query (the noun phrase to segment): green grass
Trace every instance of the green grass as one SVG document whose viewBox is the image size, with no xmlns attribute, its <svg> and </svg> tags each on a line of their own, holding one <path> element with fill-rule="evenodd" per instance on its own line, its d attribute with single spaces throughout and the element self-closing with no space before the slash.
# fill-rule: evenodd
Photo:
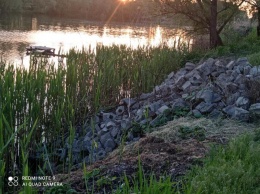
<svg viewBox="0 0 260 194">
<path fill-rule="evenodd" d="M 254 140 L 254 136 L 250 135 L 243 135 L 243 136 L 233 140 L 229 143 L 227 147 L 219 147 L 211 150 L 210 155 L 205 159 L 203 167 L 195 167 L 190 173 L 187 177 L 185 189 L 185 193 L 208 193 L 215 194 L 213 193 L 234 194 L 247 194 L 260 193 L 260 187 L 259 183 L 260 177 L 260 143 L 259 139 Z"/>
<path fill-rule="evenodd" d="M 248 35 L 244 36 L 240 36 L 234 29 L 227 29 L 222 36 L 224 46 L 220 46 L 214 49 L 210 50 L 205 53 L 204 54 L 200 53 L 200 56 L 206 59 L 210 57 L 216 58 L 219 57 L 226 57 L 230 56 L 238 58 L 239 57 L 248 57 L 250 64 L 255 65 L 260 65 L 260 58 L 259 54 L 260 46 L 260 39 L 258 36 L 257 38 L 256 28 L 254 28 L 250 31 Z M 225 33 L 227 34 L 229 35 L 225 35 Z"/>
<path fill-rule="evenodd" d="M 246 194 L 256 194 L 260 192 L 260 187 L 259 183 L 260 177 L 260 162 L 259 164 L 260 156 L 260 128 L 255 135 L 247 134 L 241 136 L 230 141 L 228 145 L 213 147 L 207 157 L 203 161 L 203 166 L 194 166 L 185 176 L 180 178 L 179 181 L 175 182 L 171 180 L 170 176 L 163 176 L 163 178 L 156 178 L 153 174 L 145 176 L 139 160 L 139 168 L 137 176 L 134 180 L 124 177 L 124 183 L 120 186 L 115 193 L 119 194 L 142 193 L 149 194 L 156 193 L 169 194 L 180 193 L 191 194 L 195 193 L 202 194 Z"/>
</svg>

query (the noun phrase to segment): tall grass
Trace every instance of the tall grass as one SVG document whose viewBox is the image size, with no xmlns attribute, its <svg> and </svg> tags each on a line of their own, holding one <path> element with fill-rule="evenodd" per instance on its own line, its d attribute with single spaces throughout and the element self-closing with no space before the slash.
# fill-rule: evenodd
<svg viewBox="0 0 260 194">
<path fill-rule="evenodd" d="M 29 70 L 22 67 L 17 68 L 3 63 L 0 67 L 0 150 L 0 176 L 1 180 L 0 187 L 0 192 L 4 193 L 4 186 L 7 185 L 7 177 L 11 175 L 16 176 L 34 173 L 38 171 L 42 174 L 52 172 L 50 163 L 57 160 L 57 155 L 55 155 L 55 149 L 64 147 L 66 140 L 71 146 L 75 132 L 75 128 L 83 123 L 86 118 L 96 112 L 102 107 L 112 106 L 118 103 L 121 98 L 136 96 L 143 92 L 151 91 L 154 86 L 162 81 L 167 74 L 174 70 L 180 68 L 181 62 L 185 60 L 185 53 L 167 47 L 149 48 L 140 48 L 136 50 L 123 46 L 116 46 L 108 47 L 100 46 L 94 51 L 83 49 L 81 51 L 71 50 L 68 54 L 66 67 L 57 67 L 53 64 L 47 63 L 45 59 L 38 59 L 37 62 L 32 58 Z M 73 162 L 70 152 L 69 161 L 69 167 Z M 11 188 L 15 190 L 19 188 Z M 68 140 L 65 139 L 69 136 Z"/>
</svg>

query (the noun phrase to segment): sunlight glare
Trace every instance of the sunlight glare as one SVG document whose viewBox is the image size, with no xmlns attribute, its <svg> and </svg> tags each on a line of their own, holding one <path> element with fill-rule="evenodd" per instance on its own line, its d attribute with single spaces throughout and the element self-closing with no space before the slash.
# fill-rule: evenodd
<svg viewBox="0 0 260 194">
<path fill-rule="evenodd" d="M 110 46 L 115 45 L 124 45 L 133 49 L 149 46 L 154 47 L 162 45 L 166 45 L 170 47 L 177 47 L 180 42 L 190 43 L 190 39 L 185 37 L 182 30 L 165 29 L 159 26 L 143 27 L 136 27 L 134 28 L 130 26 L 121 27 L 101 26 L 95 26 L 87 27 L 83 25 L 73 29 L 68 27 L 59 28 L 58 26 L 52 26 L 47 28 L 43 24 L 41 27 L 42 30 L 37 30 L 31 31 L 26 33 L 26 38 L 19 37 L 34 46 L 45 46 L 55 48 L 55 53 L 59 52 L 63 54 L 68 54 L 69 50 L 73 48 L 80 51 L 83 47 L 87 49 L 95 52 L 98 45 Z M 30 59 L 26 56 L 22 59 L 24 64 L 29 64 L 28 60 Z M 53 57 L 49 60 L 56 60 L 57 57 Z M 17 60 L 17 62 L 22 60 L 20 56 Z"/>
</svg>

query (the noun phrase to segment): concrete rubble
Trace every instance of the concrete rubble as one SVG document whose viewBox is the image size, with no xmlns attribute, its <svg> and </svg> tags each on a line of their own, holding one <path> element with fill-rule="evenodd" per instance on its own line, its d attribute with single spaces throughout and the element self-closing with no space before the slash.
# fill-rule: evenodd
<svg viewBox="0 0 260 194">
<path fill-rule="evenodd" d="M 107 154 L 124 142 L 130 142 L 138 139 L 140 135 L 138 129 L 148 126 L 157 126 L 161 121 L 165 115 L 168 116 L 181 109 L 188 109 L 190 115 L 196 117 L 207 116 L 213 118 L 224 117 L 228 117 L 246 122 L 257 122 L 260 118 L 260 96 L 256 96 L 249 86 L 251 81 L 260 80 L 260 68 L 256 67 L 252 67 L 246 58 L 241 58 L 234 61 L 227 61 L 223 59 L 214 59 L 210 58 L 205 61 L 197 65 L 189 62 L 181 69 L 177 72 L 173 72 L 168 75 L 163 83 L 155 87 L 151 93 L 143 94 L 139 97 L 122 99 L 120 103 L 113 111 L 107 112 L 100 112 L 88 120 L 81 128 L 81 134 L 76 134 L 72 145 L 67 144 L 67 146 L 58 150 L 57 154 L 61 160 L 65 158 L 65 155 L 72 146 L 72 155 L 74 159 L 74 164 L 82 164 L 82 162 L 88 163 L 103 159 Z"/>
</svg>

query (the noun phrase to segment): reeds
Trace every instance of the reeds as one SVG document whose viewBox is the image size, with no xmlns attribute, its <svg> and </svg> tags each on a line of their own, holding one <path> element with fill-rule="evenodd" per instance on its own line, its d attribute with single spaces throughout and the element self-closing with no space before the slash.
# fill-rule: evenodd
<svg viewBox="0 0 260 194">
<path fill-rule="evenodd" d="M 0 69 L 0 172 L 0 187 L 0 194 L 3 190 L 8 176 L 18 176 L 26 172 L 26 174 L 35 173 L 38 171 L 48 173 L 48 165 L 43 165 L 45 152 L 41 154 L 42 159 L 36 154 L 41 153 L 34 148 L 43 148 L 43 144 L 47 146 L 48 154 L 48 163 L 56 160 L 54 152 L 57 147 L 64 147 L 66 140 L 66 135 L 70 136 L 68 143 L 72 144 L 76 125 L 82 125 L 86 118 L 96 112 L 102 107 L 114 106 L 124 97 L 133 97 L 145 92 L 151 91 L 153 87 L 161 82 L 167 74 L 179 68 L 185 56 L 182 52 L 163 46 L 156 48 L 144 47 L 134 50 L 124 46 L 114 46 L 110 47 L 98 46 L 95 51 L 83 49 L 79 51 L 72 49 L 68 54 L 66 68 L 58 67 L 53 64 L 46 63 L 46 60 L 42 59 L 36 61 L 32 58 L 29 70 L 21 67 L 16 69 L 11 65 L 1 64 Z M 35 162 L 29 166 L 30 160 Z M 70 155 L 70 164 L 72 163 L 72 159 Z"/>
</svg>

